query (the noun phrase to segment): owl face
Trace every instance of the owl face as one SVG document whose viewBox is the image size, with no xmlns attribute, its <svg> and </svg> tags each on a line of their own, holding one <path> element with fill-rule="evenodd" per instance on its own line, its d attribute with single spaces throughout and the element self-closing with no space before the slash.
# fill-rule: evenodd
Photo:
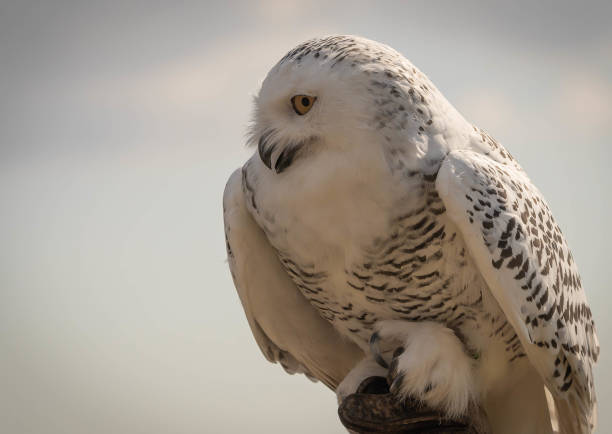
<svg viewBox="0 0 612 434">
<path fill-rule="evenodd" d="M 255 100 L 254 120 L 251 132 L 251 142 L 257 145 L 261 160 L 269 169 L 280 175 L 297 161 L 318 152 L 342 152 L 384 141 L 384 134 L 379 127 L 384 116 L 389 117 L 388 108 L 379 95 L 402 86 L 395 82 L 399 76 L 384 72 L 390 68 L 397 69 L 404 58 L 388 47 L 365 39 L 353 37 L 330 37 L 306 42 L 290 52 L 269 72 Z"/>
</svg>

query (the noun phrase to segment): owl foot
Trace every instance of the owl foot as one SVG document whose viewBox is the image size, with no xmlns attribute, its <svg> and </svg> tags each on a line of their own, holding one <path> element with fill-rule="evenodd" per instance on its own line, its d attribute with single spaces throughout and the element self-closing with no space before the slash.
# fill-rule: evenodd
<svg viewBox="0 0 612 434">
<path fill-rule="evenodd" d="M 401 403 L 413 398 L 431 408 L 438 409 L 450 419 L 465 417 L 476 402 L 475 379 L 473 368 L 473 360 L 465 353 L 463 344 L 451 330 L 438 323 L 430 322 L 384 321 L 378 323 L 370 341 L 374 359 L 386 364 L 387 362 L 381 354 L 378 345 L 383 342 L 387 347 L 391 341 L 399 344 L 390 361 L 387 377 L 391 392 Z"/>
<path fill-rule="evenodd" d="M 382 367 L 371 357 L 366 357 L 353 368 L 346 376 L 336 389 L 337 400 L 339 405 L 348 395 L 355 394 L 366 378 L 383 378 L 387 376 L 387 369 Z"/>
</svg>

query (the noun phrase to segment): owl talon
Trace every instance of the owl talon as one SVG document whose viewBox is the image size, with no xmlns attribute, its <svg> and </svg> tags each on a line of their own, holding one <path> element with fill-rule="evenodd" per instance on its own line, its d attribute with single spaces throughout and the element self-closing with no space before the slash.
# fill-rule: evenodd
<svg viewBox="0 0 612 434">
<path fill-rule="evenodd" d="M 389 387 L 387 381 L 385 377 L 377 376 L 371 376 L 362 381 L 355 393 L 360 394 L 376 394 L 374 395 L 389 394 Z"/>
<path fill-rule="evenodd" d="M 371 335 L 369 345 L 370 343 L 370 349 L 375 361 L 383 368 L 388 369 L 389 366 L 382 356 L 379 347 L 380 336 L 379 336 L 378 332 L 375 332 Z"/>
<path fill-rule="evenodd" d="M 367 357 L 360 362 L 349 372 L 336 389 L 337 400 L 339 404 L 348 396 L 355 393 L 364 393 L 359 390 L 371 389 L 389 389 L 386 385 L 386 378 L 387 372 L 386 368 L 382 368 L 372 357 Z M 382 388 L 381 380 L 385 384 Z"/>
</svg>

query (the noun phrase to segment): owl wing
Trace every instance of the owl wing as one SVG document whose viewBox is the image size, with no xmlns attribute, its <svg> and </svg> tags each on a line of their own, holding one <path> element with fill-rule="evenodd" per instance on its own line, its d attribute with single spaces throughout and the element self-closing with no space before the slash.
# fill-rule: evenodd
<svg viewBox="0 0 612 434">
<path fill-rule="evenodd" d="M 556 404 L 561 433 L 590 433 L 596 422 L 596 402 L 592 370 L 598 356 L 599 348 L 593 321 L 572 255 L 562 234 L 541 194 L 516 163 L 505 164 L 473 151 L 462 150 L 449 153 L 438 172 L 436 187 L 451 220 L 459 227 L 471 255 L 492 293 L 519 337 L 529 360 L 542 377 Z"/>
<path fill-rule="evenodd" d="M 309 378 L 319 380 L 334 390 L 356 363 L 364 357 L 363 352 L 354 344 L 342 338 L 329 322 L 323 319 L 300 292 L 282 266 L 275 251 L 247 209 L 242 184 L 241 170 L 236 170 L 228 180 L 223 197 L 224 220 L 227 252 L 230 270 L 252 332 L 263 354 L 269 362 L 280 363 L 288 373 L 305 373 Z"/>
</svg>

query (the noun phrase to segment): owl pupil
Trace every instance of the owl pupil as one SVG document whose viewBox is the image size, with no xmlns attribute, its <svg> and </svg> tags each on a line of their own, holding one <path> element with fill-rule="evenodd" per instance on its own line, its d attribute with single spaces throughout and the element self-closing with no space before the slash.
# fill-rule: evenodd
<svg viewBox="0 0 612 434">
<path fill-rule="evenodd" d="M 308 98 L 306 97 L 302 97 L 301 101 L 303 106 L 308 106 L 310 102 Z"/>
</svg>

